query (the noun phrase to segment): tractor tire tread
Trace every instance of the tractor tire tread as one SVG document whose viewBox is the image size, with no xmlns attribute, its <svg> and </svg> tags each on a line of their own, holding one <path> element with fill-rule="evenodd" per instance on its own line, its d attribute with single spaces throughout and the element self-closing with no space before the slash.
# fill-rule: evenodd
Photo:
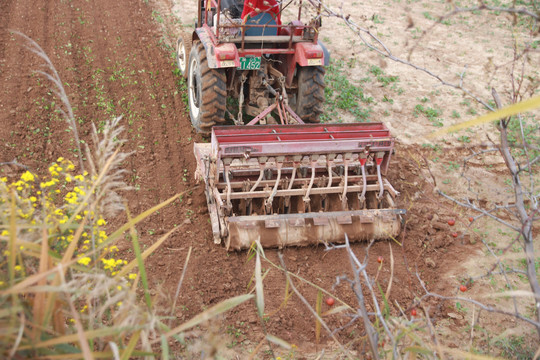
<svg viewBox="0 0 540 360">
<path fill-rule="evenodd" d="M 206 52 L 202 43 L 197 43 L 197 48 L 199 59 L 199 66 L 202 86 L 201 87 L 201 100 L 199 122 L 198 127 L 201 133 L 209 134 L 212 127 L 218 123 L 224 123 L 224 118 L 226 106 L 226 97 L 227 93 L 226 86 L 226 75 L 221 69 L 212 69 L 208 66 L 208 62 Z"/>
<path fill-rule="evenodd" d="M 324 90 L 325 86 L 324 77 L 325 69 L 319 65 L 315 67 L 303 67 L 298 69 L 298 89 L 296 111 L 301 119 L 307 122 L 316 123 L 320 122 L 319 118 L 323 111 L 324 95 Z"/>
</svg>

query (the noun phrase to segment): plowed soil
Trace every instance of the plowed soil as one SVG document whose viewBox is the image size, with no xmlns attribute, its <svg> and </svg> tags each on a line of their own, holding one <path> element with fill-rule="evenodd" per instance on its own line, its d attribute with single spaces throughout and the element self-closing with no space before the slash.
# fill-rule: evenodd
<svg viewBox="0 0 540 360">
<path fill-rule="evenodd" d="M 189 191 L 182 198 L 144 221 L 137 229 L 146 248 L 173 227 L 180 227 L 146 263 L 153 293 L 171 299 L 174 295 L 189 248 L 193 249 L 178 301 L 177 318 L 182 322 L 222 300 L 251 291 L 254 260 L 249 261 L 246 252 L 227 253 L 223 247 L 213 244 L 202 185 L 194 182 L 195 161 L 192 155 L 193 142 L 203 141 L 192 129 L 184 104 L 182 87 L 160 25 L 163 21 L 150 4 L 124 0 L 69 0 L 52 2 L 45 0 L 5 0 L 0 3 L 0 162 L 18 161 L 40 174 L 60 155 L 77 162 L 75 147 L 67 125 L 57 111 L 60 103 L 49 90 L 50 84 L 32 70 L 42 70 L 43 61 L 26 49 L 24 40 L 11 31 L 20 31 L 35 40 L 47 53 L 63 81 L 76 115 L 81 139 L 89 144 L 92 122 L 99 128 L 104 120 L 123 115 L 124 135 L 128 140 L 122 150 L 133 153 L 125 164 L 126 180 L 134 189 L 124 194 L 132 214 L 137 214 L 183 191 Z M 407 209 L 405 228 L 397 241 L 377 242 L 370 248 L 368 272 L 386 289 L 390 278 L 390 247 L 394 258 L 393 282 L 389 300 L 394 313 L 399 313 L 398 304 L 405 312 L 422 290 L 415 274 L 419 273 L 429 289 L 444 294 L 453 294 L 458 283 L 446 275 L 458 268 L 461 261 L 477 249 L 468 238 L 453 238 L 446 219 L 466 217 L 433 193 L 433 183 L 425 166 L 424 156 L 429 156 L 428 151 L 416 145 L 398 145 L 390 170 L 390 181 L 401 194 L 400 207 Z M 302 302 L 293 295 L 283 307 L 286 282 L 284 275 L 264 261 L 263 268 L 270 270 L 264 281 L 267 319 L 264 324 L 268 332 L 295 344 L 305 351 L 315 350 L 315 320 Z M 351 274 L 349 261 L 344 250 L 325 251 L 323 247 L 285 248 L 283 253 L 288 268 L 297 275 L 331 292 L 338 298 L 354 306 L 355 300 L 349 285 L 334 286 L 337 277 Z M 264 338 L 253 301 L 225 314 L 216 331 L 227 335 L 223 341 L 240 352 L 252 349 Z M 335 333 L 342 342 L 347 342 L 363 330 L 356 323 Z M 306 283 L 296 280 L 295 284 L 309 302 L 315 304 L 317 291 Z M 351 319 L 342 315 L 333 315 L 327 319 L 332 330 L 343 326 Z M 360 258 L 364 257 L 367 244 L 354 244 L 353 249 Z M 277 250 L 266 250 L 266 256 L 277 264 Z M 127 258 L 131 255 L 128 242 L 118 244 Z M 332 343 L 324 330 L 319 348 Z M 442 309 L 434 308 L 434 322 L 445 313 Z M 457 155 L 442 152 L 441 160 Z M 378 255 L 385 258 L 381 267 L 377 261 Z M 123 219 L 111 220 L 113 226 Z M 329 307 L 323 303 L 323 312 Z M 466 148 L 457 154 L 467 153 Z"/>
</svg>

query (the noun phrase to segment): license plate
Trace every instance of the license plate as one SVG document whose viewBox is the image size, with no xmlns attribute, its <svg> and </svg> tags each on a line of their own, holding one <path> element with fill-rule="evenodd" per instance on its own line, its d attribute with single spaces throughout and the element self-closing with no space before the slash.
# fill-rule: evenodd
<svg viewBox="0 0 540 360">
<path fill-rule="evenodd" d="M 220 67 L 234 67 L 235 65 L 235 64 L 234 60 L 229 60 L 225 61 L 221 61 L 220 63 Z"/>
<path fill-rule="evenodd" d="M 313 66 L 322 65 L 323 61 L 321 58 L 318 58 L 314 59 L 309 59 L 307 60 L 308 66 Z"/>
<path fill-rule="evenodd" d="M 261 63 L 261 57 L 240 57 L 240 65 L 241 66 L 236 69 L 243 70 L 255 70 L 260 69 Z"/>
</svg>

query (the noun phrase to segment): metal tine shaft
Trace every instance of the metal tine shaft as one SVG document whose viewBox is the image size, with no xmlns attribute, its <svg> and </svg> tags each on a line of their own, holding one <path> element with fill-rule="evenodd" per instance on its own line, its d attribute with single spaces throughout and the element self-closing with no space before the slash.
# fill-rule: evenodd
<svg viewBox="0 0 540 360">
<path fill-rule="evenodd" d="M 290 181 L 288 186 L 288 190 L 291 190 L 294 184 L 295 179 L 298 167 L 299 167 L 301 159 L 301 156 L 297 155 L 293 157 L 293 169 Z M 290 196 L 286 196 L 284 200 L 284 206 L 288 208 L 290 207 Z"/>
<path fill-rule="evenodd" d="M 266 166 L 266 162 L 267 158 L 265 157 L 259 157 L 258 159 L 260 168 L 260 172 L 259 176 L 257 180 L 253 186 L 250 191 L 251 192 L 255 191 L 256 189 L 259 185 L 264 175 L 264 171 Z"/>
<path fill-rule="evenodd" d="M 333 174 L 332 170 L 333 160 L 335 159 L 336 155 L 337 154 L 329 154 L 327 156 L 326 155 L 329 178 L 327 188 L 329 188 L 332 186 Z"/>
<path fill-rule="evenodd" d="M 352 158 L 352 154 L 351 153 L 347 153 L 343 155 L 344 173 L 344 187 L 343 192 L 341 196 L 342 208 L 342 210 L 347 210 L 347 201 L 348 181 L 348 172 L 349 162 Z"/>
<path fill-rule="evenodd" d="M 381 164 L 384 156 L 384 152 L 378 152 L 375 159 L 376 161 L 377 176 L 380 190 L 378 195 L 377 196 L 378 201 L 381 202 L 383 197 L 384 189 L 384 185 L 382 180 L 381 169 Z"/>
<path fill-rule="evenodd" d="M 311 158 L 311 176 L 309 184 L 305 195 L 303 199 L 304 203 L 308 204 L 310 201 L 309 195 L 315 179 L 315 174 L 316 172 L 315 167 L 318 159 L 318 155 L 312 155 Z"/>
<path fill-rule="evenodd" d="M 288 186 L 288 190 L 291 190 L 293 186 L 297 170 L 298 166 L 297 162 L 292 165 L 294 166 L 293 169 L 290 181 Z"/>
<path fill-rule="evenodd" d="M 224 176 L 226 183 L 226 208 L 229 213 L 232 211 L 232 204 L 230 199 L 231 195 L 232 189 L 229 177 L 229 166 L 232 160 L 230 159 L 223 159 L 224 169 Z"/>
<path fill-rule="evenodd" d="M 381 172 L 381 168 L 379 164 L 377 164 L 377 174 L 379 186 L 380 190 L 378 195 L 376 196 L 380 199 L 382 199 L 383 194 L 384 190 L 384 185 L 382 179 Z"/>
<path fill-rule="evenodd" d="M 276 157 L 277 169 L 277 176 L 276 181 L 271 194 L 270 196 L 265 202 L 266 209 L 267 213 L 271 212 L 273 200 L 277 192 L 279 186 L 281 175 L 281 171 L 284 159 L 284 157 L 278 157 L 277 159 Z"/>
<path fill-rule="evenodd" d="M 367 189 L 367 182 L 365 165 L 367 161 L 368 153 L 369 152 L 364 151 L 364 152 L 359 154 L 359 160 L 361 167 L 362 176 L 363 182 L 363 188 L 361 194 L 358 195 L 359 202 L 360 202 L 359 206 L 365 208 L 366 206 L 365 200 L 365 196 Z"/>
<path fill-rule="evenodd" d="M 359 194 L 358 198 L 360 202 L 360 206 L 364 208 L 365 208 L 365 196 L 367 188 L 367 182 L 366 175 L 365 164 L 361 164 L 362 177 L 363 181 L 363 186 L 361 194 Z"/>
</svg>

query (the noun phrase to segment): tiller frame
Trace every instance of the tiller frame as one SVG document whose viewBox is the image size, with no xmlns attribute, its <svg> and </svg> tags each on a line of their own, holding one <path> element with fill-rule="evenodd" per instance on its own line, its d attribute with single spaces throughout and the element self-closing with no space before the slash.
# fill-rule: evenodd
<svg viewBox="0 0 540 360">
<path fill-rule="evenodd" d="M 237 250 L 249 248 L 254 241 L 259 241 L 263 247 L 299 246 L 322 243 L 343 243 L 346 233 L 351 241 L 395 238 L 400 232 L 405 209 L 396 209 L 396 198 L 399 194 L 385 177 L 394 148 L 394 140 L 384 123 L 323 124 L 287 124 L 285 111 L 294 118 L 294 112 L 285 104 L 275 103 L 246 126 L 213 126 L 210 143 L 196 143 L 194 149 L 198 166 L 195 178 L 205 181 L 205 189 L 214 242 L 221 243 L 224 239 L 226 248 Z M 279 106 L 281 124 L 251 126 Z"/>
</svg>

